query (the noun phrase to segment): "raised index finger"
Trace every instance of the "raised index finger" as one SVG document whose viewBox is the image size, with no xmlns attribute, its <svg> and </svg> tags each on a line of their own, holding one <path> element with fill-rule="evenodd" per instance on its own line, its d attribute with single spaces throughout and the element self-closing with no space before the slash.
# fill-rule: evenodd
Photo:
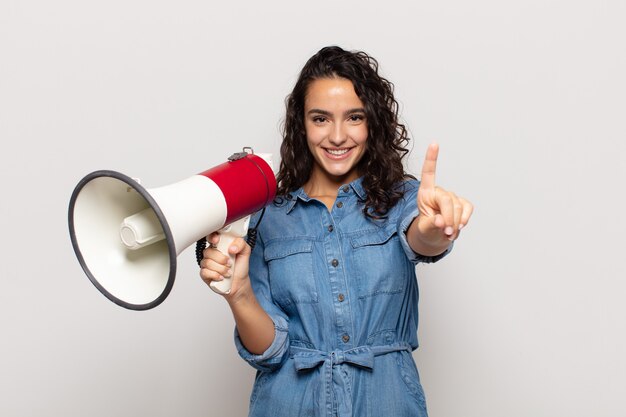
<svg viewBox="0 0 626 417">
<path fill-rule="evenodd" d="M 422 170 L 421 181 L 420 187 L 431 188 L 435 188 L 435 177 L 437 158 L 438 158 L 439 146 L 437 143 L 431 143 L 428 148 L 426 154 Z"/>
</svg>

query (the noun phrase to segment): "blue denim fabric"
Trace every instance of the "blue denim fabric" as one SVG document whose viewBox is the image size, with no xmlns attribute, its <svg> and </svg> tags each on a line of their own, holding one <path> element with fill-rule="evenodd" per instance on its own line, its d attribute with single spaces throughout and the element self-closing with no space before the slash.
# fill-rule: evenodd
<svg viewBox="0 0 626 417">
<path fill-rule="evenodd" d="M 259 227 L 258 240 L 250 260 L 250 277 L 257 299 L 276 325 L 274 343 L 262 355 L 253 355 L 244 348 L 235 330 L 235 340 L 240 356 L 258 370 L 250 401 L 250 416 L 380 417 L 427 416 L 424 395 L 411 351 L 417 348 L 418 294 L 415 266 L 418 262 L 434 262 L 447 254 L 450 249 L 436 257 L 425 257 L 414 253 L 407 243 L 405 232 L 418 213 L 416 199 L 419 181 L 405 182 L 405 195 L 388 214 L 386 219 L 374 221 L 363 215 L 364 190 L 359 179 L 340 188 L 331 213 L 322 202 L 311 198 L 301 189 L 284 198 L 281 203 L 269 206 Z"/>
</svg>

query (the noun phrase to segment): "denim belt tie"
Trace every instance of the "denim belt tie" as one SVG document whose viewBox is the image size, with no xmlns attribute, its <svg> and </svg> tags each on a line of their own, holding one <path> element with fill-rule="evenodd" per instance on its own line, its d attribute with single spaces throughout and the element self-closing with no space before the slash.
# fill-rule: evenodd
<svg viewBox="0 0 626 417">
<path fill-rule="evenodd" d="M 309 370 L 323 365 L 323 391 L 321 391 L 317 410 L 320 416 L 330 416 L 347 417 L 352 416 L 352 402 L 350 382 L 346 373 L 340 372 L 340 365 L 346 364 L 372 370 L 374 366 L 374 357 L 389 353 L 406 350 L 411 353 L 412 349 L 408 343 L 401 342 L 388 345 L 372 346 L 361 346 L 346 350 L 336 350 L 328 352 L 293 346 L 289 349 L 297 371 Z M 336 414 L 333 414 L 333 395 L 336 395 Z"/>
</svg>

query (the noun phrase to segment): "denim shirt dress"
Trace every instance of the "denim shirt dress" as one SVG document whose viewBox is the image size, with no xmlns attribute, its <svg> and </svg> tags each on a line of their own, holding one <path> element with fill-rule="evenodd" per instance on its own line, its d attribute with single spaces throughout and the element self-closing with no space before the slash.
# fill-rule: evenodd
<svg viewBox="0 0 626 417">
<path fill-rule="evenodd" d="M 271 346 L 261 356 L 246 351 L 235 329 L 235 342 L 240 356 L 257 370 L 250 401 L 250 416 L 380 417 L 427 416 L 425 399 L 411 351 L 417 348 L 418 298 L 415 263 L 436 261 L 447 254 L 450 249 L 435 258 L 415 254 L 407 243 L 405 232 L 418 213 L 416 199 L 419 182 L 413 179 L 404 183 L 405 195 L 389 212 L 384 220 L 372 220 L 363 214 L 365 194 L 360 178 L 340 187 L 332 211 L 300 189 L 268 206 L 258 229 L 258 238 L 250 260 L 250 280 L 258 301 L 274 322 L 276 336 Z"/>
</svg>

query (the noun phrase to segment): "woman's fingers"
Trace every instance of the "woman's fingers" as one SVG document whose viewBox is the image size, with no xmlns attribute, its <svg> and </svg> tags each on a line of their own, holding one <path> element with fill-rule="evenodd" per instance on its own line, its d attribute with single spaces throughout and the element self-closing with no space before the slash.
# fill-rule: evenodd
<svg viewBox="0 0 626 417">
<path fill-rule="evenodd" d="M 215 233 L 207 236 L 207 240 L 210 244 L 210 247 L 206 248 L 203 253 L 203 258 L 200 263 L 200 276 L 208 285 L 213 281 L 221 281 L 225 278 L 234 278 L 232 290 L 236 288 L 236 281 L 240 280 L 247 275 L 248 271 L 247 264 L 251 250 L 243 238 L 235 238 L 227 249 L 229 255 L 237 255 L 237 266 L 236 273 L 233 263 L 228 255 L 215 248 L 220 240 L 220 235 Z"/>
<path fill-rule="evenodd" d="M 473 205 L 466 200 L 449 191 L 437 186 L 435 182 L 439 147 L 436 143 L 431 143 L 427 150 L 422 169 L 420 185 L 417 197 L 417 204 L 422 218 L 419 223 L 423 226 L 420 230 L 429 235 L 439 237 L 437 229 L 441 231 L 446 238 L 452 241 L 458 238 L 461 229 L 466 226 L 473 211 Z"/>
<path fill-rule="evenodd" d="M 227 255 L 221 252 L 215 247 L 207 247 L 203 252 L 203 259 L 211 259 L 217 262 L 218 263 L 225 265 L 230 259 Z"/>
<path fill-rule="evenodd" d="M 449 237 L 453 236 L 455 231 L 454 227 L 455 219 L 455 202 L 452 193 L 446 191 L 441 188 L 437 187 L 435 194 L 435 201 L 437 206 L 436 208 L 443 220 L 442 228 L 445 235 Z"/>
<path fill-rule="evenodd" d="M 201 268 L 211 270 L 217 272 L 220 276 L 228 278 L 232 276 L 232 265 L 229 259 L 225 264 L 219 263 L 211 258 L 206 258 L 201 261 Z"/>
<path fill-rule="evenodd" d="M 455 239 L 457 238 L 460 230 L 461 219 L 463 211 L 463 206 L 460 198 L 453 193 L 451 193 L 452 195 L 454 207 L 454 222 L 453 229 L 454 233 L 452 237 Z"/>
<path fill-rule="evenodd" d="M 199 273 L 201 278 L 208 284 L 212 281 L 222 281 L 224 278 L 224 276 L 220 275 L 217 271 L 206 268 L 201 268 Z"/>
<path fill-rule="evenodd" d="M 200 276 L 207 284 L 213 281 L 221 281 L 224 277 L 228 278 L 232 276 L 232 263 L 227 255 L 220 252 L 216 247 L 219 242 L 219 233 L 213 233 L 206 237 L 209 245 L 203 252 L 203 258 L 200 263 Z"/>
<path fill-rule="evenodd" d="M 431 143 L 428 148 L 426 152 L 425 159 L 423 163 L 422 171 L 421 176 L 421 187 L 428 189 L 435 189 L 435 182 L 436 170 L 439 147 L 437 143 Z"/>
<path fill-rule="evenodd" d="M 216 247 L 219 242 L 219 234 L 216 232 L 214 232 L 207 236 L 207 242 L 208 242 L 210 247 Z"/>
<path fill-rule="evenodd" d="M 473 205 L 468 201 L 463 198 L 459 198 L 461 204 L 463 208 L 462 211 L 459 228 L 463 228 L 467 225 L 472 214 L 474 209 Z"/>
<path fill-rule="evenodd" d="M 440 229 L 449 240 L 453 240 L 457 239 L 460 231 L 468 223 L 473 211 L 473 205 L 467 200 L 437 186 L 434 200 L 436 207 L 432 207 L 434 214 L 432 223 L 436 228 Z"/>
</svg>

